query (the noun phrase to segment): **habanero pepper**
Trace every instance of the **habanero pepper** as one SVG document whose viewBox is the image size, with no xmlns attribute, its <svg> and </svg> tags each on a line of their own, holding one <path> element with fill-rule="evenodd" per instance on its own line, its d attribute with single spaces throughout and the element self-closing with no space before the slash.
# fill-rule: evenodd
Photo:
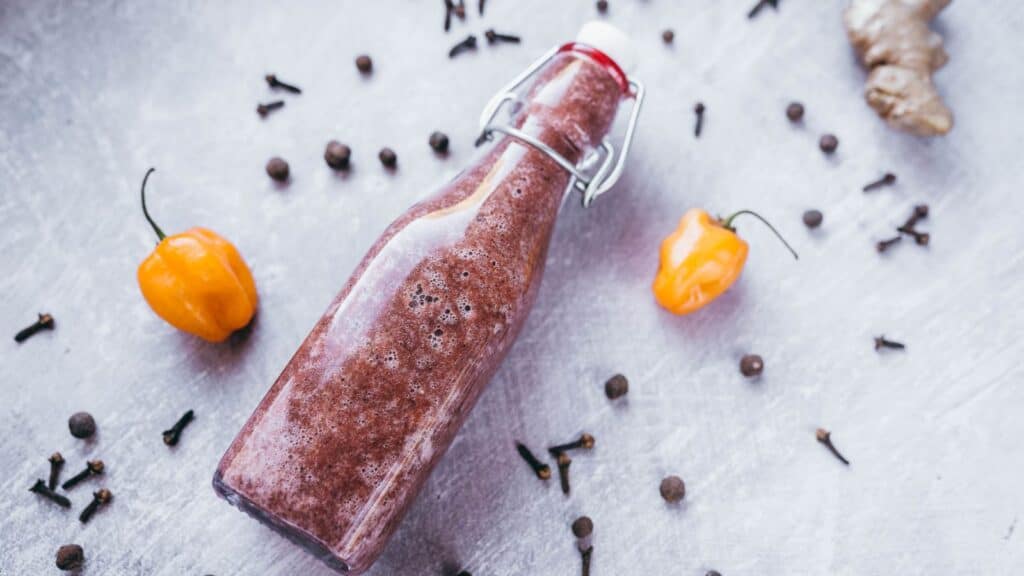
<svg viewBox="0 0 1024 576">
<path fill-rule="evenodd" d="M 783 243 L 797 259 L 797 254 L 773 226 L 757 213 L 747 210 L 738 211 L 725 219 L 713 219 L 705 210 L 691 209 L 684 214 L 675 231 L 665 238 L 661 245 L 659 269 L 652 287 L 655 298 L 660 305 L 676 315 L 683 315 L 693 312 L 707 305 L 733 285 L 741 274 L 747 258 L 749 247 L 746 241 L 738 236 L 732 223 L 738 215 L 749 214 L 761 220 Z"/>
<path fill-rule="evenodd" d="M 159 239 L 158 247 L 139 265 L 137 277 L 143 296 L 156 314 L 173 326 L 211 342 L 222 342 L 233 332 L 248 325 L 256 310 L 258 298 L 252 274 L 241 255 L 231 243 L 211 230 L 196 227 L 179 234 L 166 236 L 149 215 L 145 199 L 146 182 L 155 169 L 149 168 L 142 183 L 141 196 L 143 213 Z"/>
</svg>

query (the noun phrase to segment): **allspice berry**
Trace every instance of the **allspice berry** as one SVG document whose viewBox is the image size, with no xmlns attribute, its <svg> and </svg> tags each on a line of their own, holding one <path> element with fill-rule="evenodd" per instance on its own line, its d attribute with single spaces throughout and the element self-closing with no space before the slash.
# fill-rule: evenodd
<svg viewBox="0 0 1024 576">
<path fill-rule="evenodd" d="M 743 375 L 747 377 L 754 377 L 762 374 L 764 367 L 764 363 L 762 357 L 756 354 L 747 354 L 742 357 L 740 363 L 740 370 Z"/>
<path fill-rule="evenodd" d="M 824 134 L 819 141 L 819 146 L 822 151 L 827 154 L 831 154 L 835 152 L 839 144 L 838 138 L 832 134 Z"/>
<path fill-rule="evenodd" d="M 609 4 L 607 0 L 598 0 L 596 3 L 596 7 L 599 13 L 605 14 L 608 10 Z"/>
<path fill-rule="evenodd" d="M 386 168 L 393 169 L 397 163 L 397 154 L 391 149 L 387 147 L 381 149 L 378 156 L 380 161 Z"/>
<path fill-rule="evenodd" d="M 289 178 L 290 170 L 288 163 L 283 159 L 279 157 L 273 157 L 266 163 L 266 171 L 269 177 L 275 181 L 280 182 L 284 182 Z"/>
<path fill-rule="evenodd" d="M 588 516 L 581 516 L 572 523 L 572 531 L 575 537 L 580 539 L 585 538 L 591 535 L 593 531 L 593 522 Z"/>
<path fill-rule="evenodd" d="M 673 475 L 663 479 L 660 485 L 660 492 L 663 499 L 670 503 L 675 503 L 681 501 L 685 496 L 685 485 L 682 479 L 677 476 Z"/>
<path fill-rule="evenodd" d="M 69 426 L 70 432 L 75 438 L 84 439 L 89 438 L 95 434 L 96 430 L 96 424 L 92 415 L 87 412 L 78 412 L 69 417 Z"/>
<path fill-rule="evenodd" d="M 628 391 L 628 380 L 623 374 L 614 374 L 605 384 L 605 393 L 608 399 L 613 400 L 624 396 Z"/>
<path fill-rule="evenodd" d="M 791 102 L 786 109 L 786 117 L 793 123 L 801 121 L 804 115 L 804 106 L 798 102 Z"/>
<path fill-rule="evenodd" d="M 324 154 L 324 158 L 327 164 L 332 168 L 338 170 L 345 170 L 349 168 L 351 155 L 351 151 L 350 147 L 335 140 L 330 140 L 326 146 Z"/>
<path fill-rule="evenodd" d="M 355 60 L 355 64 L 360 73 L 369 74 L 372 70 L 373 66 L 372 59 L 367 55 L 363 54 L 358 56 Z"/>
<path fill-rule="evenodd" d="M 814 209 L 804 211 L 802 219 L 805 226 L 811 229 L 817 228 L 823 223 L 823 215 L 821 211 Z"/>
<path fill-rule="evenodd" d="M 672 44 L 674 40 L 674 31 L 671 29 L 667 29 L 662 32 L 662 39 L 665 44 Z"/>
<path fill-rule="evenodd" d="M 62 545 L 56 553 L 56 566 L 63 571 L 79 570 L 84 562 L 84 552 L 82 547 L 76 544 Z"/>
</svg>

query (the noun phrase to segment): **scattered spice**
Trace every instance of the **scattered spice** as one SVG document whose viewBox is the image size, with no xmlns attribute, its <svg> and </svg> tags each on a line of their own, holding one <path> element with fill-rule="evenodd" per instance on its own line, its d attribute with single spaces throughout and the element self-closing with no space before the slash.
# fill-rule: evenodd
<svg viewBox="0 0 1024 576">
<path fill-rule="evenodd" d="M 517 44 L 521 42 L 521 38 L 518 36 L 496 32 L 494 29 L 489 29 L 485 32 L 485 36 L 489 44 L 493 44 L 498 42 L 517 43 Z"/>
<path fill-rule="evenodd" d="M 480 16 L 484 16 L 485 4 L 485 0 L 479 0 L 478 3 L 478 12 Z"/>
<path fill-rule="evenodd" d="M 347 170 L 350 165 L 351 151 L 350 147 L 335 140 L 330 140 L 325 147 L 324 158 L 327 164 L 332 168 L 338 170 Z"/>
<path fill-rule="evenodd" d="M 104 471 L 105 466 L 102 460 L 92 460 L 87 462 L 86 468 L 63 483 L 61 487 L 66 491 L 92 476 L 97 475 L 101 475 Z"/>
<path fill-rule="evenodd" d="M 581 549 L 581 576 L 590 576 L 590 570 L 591 558 L 593 550 L 593 546 L 589 546 L 585 549 Z"/>
<path fill-rule="evenodd" d="M 674 41 L 674 31 L 671 29 L 667 29 L 662 32 L 662 39 L 665 44 L 672 44 Z"/>
<path fill-rule="evenodd" d="M 284 107 L 286 103 L 282 100 L 279 100 L 270 102 L 258 104 L 257 109 L 258 114 L 262 117 L 265 117 L 273 111 Z"/>
<path fill-rule="evenodd" d="M 68 571 L 77 570 L 81 568 L 84 562 L 84 550 L 79 544 L 69 544 L 60 546 L 56 554 L 56 567 L 63 571 Z"/>
<path fill-rule="evenodd" d="M 579 439 L 566 443 L 553 446 L 548 448 L 548 452 L 554 457 L 561 453 L 581 448 L 589 450 L 594 447 L 595 441 L 593 436 L 587 433 L 582 433 Z"/>
<path fill-rule="evenodd" d="M 682 479 L 675 475 L 671 475 L 663 479 L 660 485 L 660 493 L 664 500 L 670 503 L 676 503 L 682 500 L 685 496 L 685 484 Z"/>
<path fill-rule="evenodd" d="M 882 177 L 875 181 L 866 184 L 863 188 L 863 192 L 870 192 L 885 186 L 889 186 L 895 183 L 897 179 L 896 175 L 892 173 L 885 173 Z"/>
<path fill-rule="evenodd" d="M 276 89 L 281 89 L 294 94 L 301 94 L 301 89 L 294 85 L 280 81 L 273 73 L 265 76 L 266 81 L 271 88 Z"/>
<path fill-rule="evenodd" d="M 571 525 L 572 532 L 576 538 L 583 539 L 591 536 L 593 529 L 593 521 L 587 516 L 580 516 Z"/>
<path fill-rule="evenodd" d="M 464 20 L 466 16 L 465 1 L 463 0 L 459 0 L 458 4 L 455 6 L 453 11 L 456 16 L 460 18 L 460 20 Z"/>
<path fill-rule="evenodd" d="M 82 411 L 73 414 L 69 419 L 68 423 L 70 432 L 73 437 L 81 439 L 85 439 L 94 435 L 97 427 L 93 416 L 87 412 Z"/>
<path fill-rule="evenodd" d="M 450 30 L 452 14 L 454 10 L 454 4 L 452 0 L 444 0 L 445 6 L 445 12 L 444 29 L 446 33 Z"/>
<path fill-rule="evenodd" d="M 70 500 L 66 497 L 49 488 L 45 482 L 41 479 L 37 479 L 34 485 L 28 490 L 52 501 L 60 506 L 64 508 L 69 508 L 71 504 Z"/>
<path fill-rule="evenodd" d="M 701 134 L 704 118 L 705 106 L 702 102 L 698 102 L 694 107 L 694 111 L 696 116 L 696 119 L 694 131 L 695 137 L 699 138 Z"/>
<path fill-rule="evenodd" d="M 572 461 L 568 454 L 564 452 L 557 453 L 557 462 L 559 473 L 561 488 L 564 494 L 568 495 L 570 493 L 569 470 Z"/>
<path fill-rule="evenodd" d="M 627 394 L 629 385 L 628 380 L 623 374 L 616 374 L 605 382 L 605 393 L 608 399 L 613 400 L 617 399 Z"/>
<path fill-rule="evenodd" d="M 930 234 L 917 231 L 907 227 L 901 226 L 898 231 L 914 238 L 915 242 L 919 245 L 924 246 L 928 246 L 930 239 Z"/>
<path fill-rule="evenodd" d="M 288 163 L 283 159 L 279 157 L 272 157 L 267 163 L 265 168 L 266 172 L 271 179 L 278 182 L 284 182 L 289 178 L 290 170 Z"/>
<path fill-rule="evenodd" d="M 47 313 L 39 313 L 38 318 L 34 323 L 16 333 L 14 337 L 15 342 L 20 344 L 37 333 L 43 330 L 52 330 L 55 326 L 55 322 L 52 316 Z"/>
<path fill-rule="evenodd" d="M 530 450 L 524 444 L 517 442 L 516 447 L 519 454 L 529 465 L 539 479 L 546 480 L 550 479 L 551 475 L 551 470 L 548 465 L 538 460 Z"/>
<path fill-rule="evenodd" d="M 826 446 L 832 454 L 844 464 L 848 466 L 850 463 L 835 447 L 831 440 L 831 433 L 823 428 L 819 428 L 816 432 L 816 440 Z"/>
<path fill-rule="evenodd" d="M 762 357 L 756 354 L 747 354 L 742 357 L 739 365 L 742 375 L 749 378 L 761 375 L 764 368 L 764 363 Z"/>
<path fill-rule="evenodd" d="M 394 169 L 397 164 L 397 155 L 391 148 L 385 147 L 380 150 L 378 155 L 379 159 L 383 166 L 389 169 Z"/>
<path fill-rule="evenodd" d="M 48 460 L 50 464 L 50 472 L 47 485 L 49 489 L 54 490 L 57 488 L 59 481 L 59 477 L 65 461 L 60 452 L 54 452 L 49 458 Z"/>
<path fill-rule="evenodd" d="M 722 576 L 721 573 L 715 570 L 711 570 L 707 572 L 705 576 Z"/>
<path fill-rule="evenodd" d="M 823 223 L 823 215 L 821 211 L 814 209 L 804 211 L 802 218 L 806 227 L 812 229 L 818 228 Z"/>
<path fill-rule="evenodd" d="M 461 571 L 455 576 L 472 576 L 471 573 L 465 570 Z"/>
<path fill-rule="evenodd" d="M 803 104 L 796 102 L 791 102 L 786 108 L 786 117 L 792 122 L 796 123 L 802 121 L 805 111 Z"/>
<path fill-rule="evenodd" d="M 778 5 L 779 0 L 759 0 L 751 9 L 748 13 L 748 19 L 752 19 L 766 6 L 770 6 L 777 11 Z"/>
<path fill-rule="evenodd" d="M 597 0 L 596 4 L 596 8 L 599 13 L 603 14 L 607 13 L 609 6 L 608 0 Z"/>
<path fill-rule="evenodd" d="M 894 245 L 900 242 L 903 237 L 898 235 L 894 237 L 884 240 L 877 242 L 876 246 L 876 250 L 880 253 L 884 252 Z"/>
<path fill-rule="evenodd" d="M 463 40 L 454 45 L 449 51 L 449 58 L 453 58 L 463 52 L 470 50 L 475 50 L 477 46 L 477 38 L 471 34 Z"/>
<path fill-rule="evenodd" d="M 368 74 L 372 72 L 373 66 L 372 60 L 370 56 L 364 54 L 358 56 L 355 60 L 355 64 L 359 72 L 363 74 Z"/>
<path fill-rule="evenodd" d="M 81 523 L 87 523 L 99 508 L 101 506 L 109 503 L 112 497 L 112 494 L 108 489 L 104 488 L 93 493 L 93 499 L 82 512 L 79 517 Z"/>
<path fill-rule="evenodd" d="M 902 350 L 906 349 L 906 345 L 900 342 L 889 340 L 883 334 L 874 338 L 874 347 L 876 351 L 880 350 L 884 348 L 891 349 Z"/>
<path fill-rule="evenodd" d="M 929 212 L 929 208 L 927 204 L 914 205 L 913 211 L 904 224 L 896 229 L 900 232 L 912 236 L 919 245 L 927 245 L 930 238 L 929 234 L 917 232 L 915 229 L 916 225 L 923 219 L 927 218 Z"/>
<path fill-rule="evenodd" d="M 175 446 L 179 441 L 182 432 L 187 425 L 193 421 L 194 417 L 194 411 L 190 409 L 184 413 L 174 425 L 170 429 L 163 431 L 162 435 L 164 443 L 169 446 Z"/>
<path fill-rule="evenodd" d="M 837 149 L 839 144 L 838 138 L 832 134 L 824 134 L 819 141 L 819 147 L 824 153 L 829 155 L 834 153 Z"/>
<path fill-rule="evenodd" d="M 449 146 L 449 139 L 447 135 L 439 131 L 434 131 L 430 136 L 428 142 L 430 147 L 436 152 L 440 154 L 444 154 L 448 152 Z"/>
</svg>

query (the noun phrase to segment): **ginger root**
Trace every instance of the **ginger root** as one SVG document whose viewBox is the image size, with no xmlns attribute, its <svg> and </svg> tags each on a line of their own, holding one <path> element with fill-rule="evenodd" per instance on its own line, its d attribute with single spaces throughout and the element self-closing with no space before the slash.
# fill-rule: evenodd
<svg viewBox="0 0 1024 576">
<path fill-rule="evenodd" d="M 953 114 L 942 101 L 932 81 L 931 74 L 947 62 L 948 56 L 943 48 L 941 36 L 929 29 L 929 22 L 952 0 L 853 0 L 843 16 L 849 39 L 870 71 L 866 84 L 865 97 L 869 105 L 892 126 L 924 136 L 933 136 L 947 133 L 953 126 Z"/>
</svg>

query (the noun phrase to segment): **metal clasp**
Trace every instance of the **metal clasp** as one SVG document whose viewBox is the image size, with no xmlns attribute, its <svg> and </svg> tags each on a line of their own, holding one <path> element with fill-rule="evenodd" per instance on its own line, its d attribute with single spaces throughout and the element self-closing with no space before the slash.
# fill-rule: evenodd
<svg viewBox="0 0 1024 576">
<path fill-rule="evenodd" d="M 593 200 L 610 189 L 622 175 L 634 137 L 640 110 L 644 99 L 645 89 L 642 83 L 631 78 L 626 78 L 633 103 L 620 151 L 616 154 L 616 149 L 607 136 L 603 139 L 598 150 L 589 155 L 577 166 L 542 141 L 510 125 L 494 124 L 494 120 L 503 105 L 518 99 L 517 89 L 561 51 L 561 47 L 553 47 L 496 93 L 484 108 L 480 118 L 481 133 L 477 140 L 477 145 L 493 139 L 493 132 L 503 133 L 546 154 L 560 166 L 570 173 L 569 189 L 574 188 L 583 192 L 583 207 L 589 207 Z"/>
</svg>

